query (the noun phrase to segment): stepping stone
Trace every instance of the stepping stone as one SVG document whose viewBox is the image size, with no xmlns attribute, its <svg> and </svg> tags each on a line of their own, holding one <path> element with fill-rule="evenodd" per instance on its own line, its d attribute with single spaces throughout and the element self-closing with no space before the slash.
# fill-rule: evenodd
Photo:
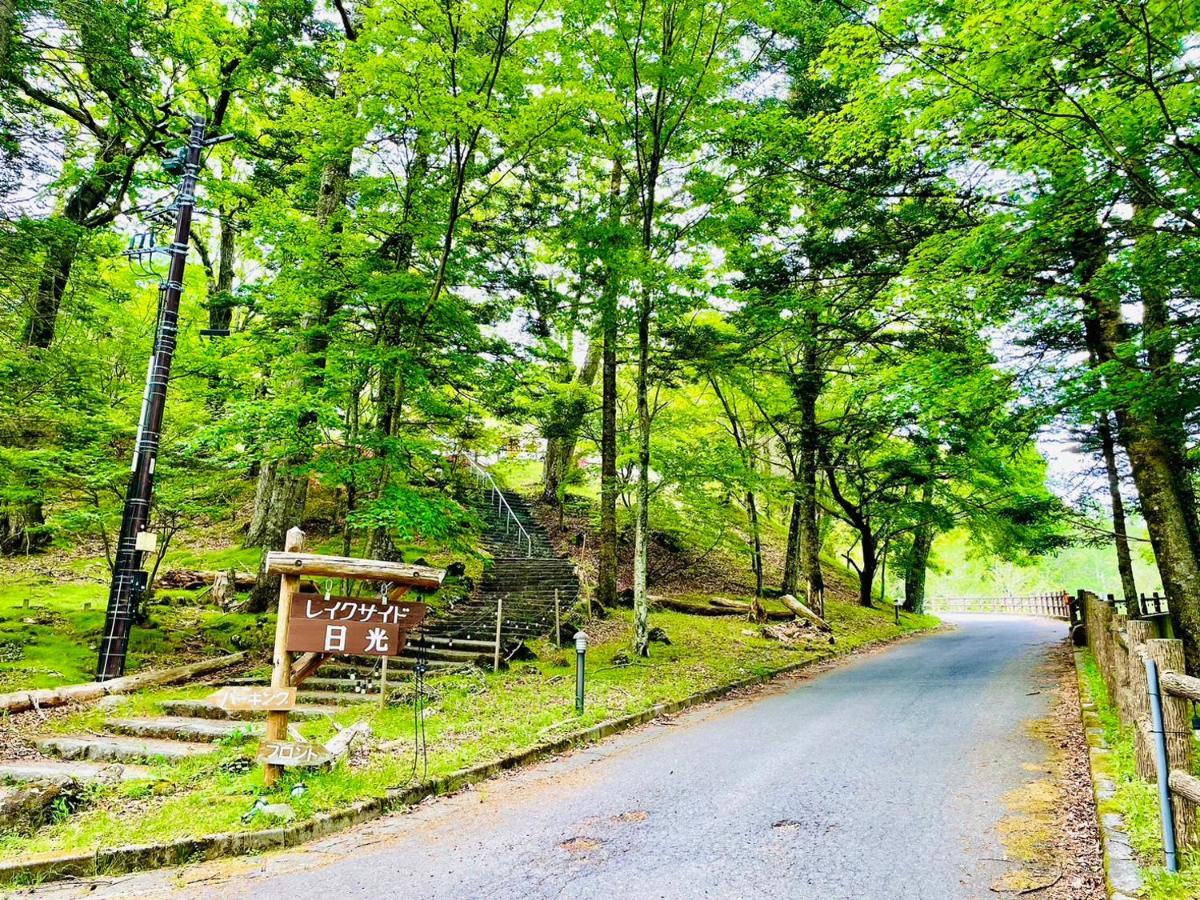
<svg viewBox="0 0 1200 900">
<path fill-rule="evenodd" d="M 57 781 L 77 780 L 82 781 L 106 780 L 110 779 L 125 781 L 146 779 L 151 777 L 149 770 L 142 766 L 107 763 L 72 762 L 60 760 L 23 760 L 0 763 L 0 782 Z"/>
<path fill-rule="evenodd" d="M 238 733 L 246 735 L 260 736 L 265 733 L 265 723 L 175 716 L 109 719 L 105 723 L 106 729 L 115 733 L 144 738 L 163 738 L 175 741 L 201 741 L 214 742 Z"/>
<path fill-rule="evenodd" d="M 37 739 L 34 744 L 43 753 L 71 760 L 85 759 L 116 762 L 141 761 L 160 757 L 170 760 L 177 760 L 214 752 L 210 744 L 128 737 L 115 737 L 76 735 L 48 737 Z"/>
<path fill-rule="evenodd" d="M 195 717 L 216 720 L 249 721 L 261 721 L 265 719 L 265 712 L 250 710 L 226 710 L 221 707 L 203 700 L 180 700 L 176 701 L 164 701 L 158 705 L 167 715 L 185 717 Z M 340 708 L 333 706 L 298 706 L 289 712 L 289 717 L 295 719 L 315 719 L 340 712 Z"/>
</svg>

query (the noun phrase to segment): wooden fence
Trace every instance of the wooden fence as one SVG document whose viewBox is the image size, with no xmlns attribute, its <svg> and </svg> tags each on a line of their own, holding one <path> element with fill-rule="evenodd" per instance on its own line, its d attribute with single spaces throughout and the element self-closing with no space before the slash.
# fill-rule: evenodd
<svg viewBox="0 0 1200 900">
<path fill-rule="evenodd" d="M 1198 847 L 1197 808 L 1200 803 L 1200 780 L 1191 775 L 1193 748 L 1192 701 L 1200 701 L 1200 679 L 1185 675 L 1182 641 L 1159 637 L 1162 617 L 1128 618 L 1124 613 L 1124 604 L 1115 604 L 1087 591 L 1080 591 L 1075 600 L 1073 622 L 1081 625 L 1121 721 L 1134 727 L 1136 768 L 1139 777 L 1152 784 L 1158 780 L 1155 752 L 1156 735 L 1152 729 L 1149 684 L 1145 660 L 1153 660 L 1158 670 L 1168 771 L 1177 846 L 1181 848 Z"/>
<path fill-rule="evenodd" d="M 1065 591 L 1059 591 L 1040 594 L 1013 596 L 929 598 L 925 603 L 926 610 L 933 613 L 983 613 L 1044 616 L 1063 619 L 1068 619 L 1070 596 Z"/>
</svg>

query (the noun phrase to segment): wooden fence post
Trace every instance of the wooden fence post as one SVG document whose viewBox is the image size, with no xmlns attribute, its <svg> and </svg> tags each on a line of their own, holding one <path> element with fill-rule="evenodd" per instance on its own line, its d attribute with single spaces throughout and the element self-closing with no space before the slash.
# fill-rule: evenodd
<svg viewBox="0 0 1200 900">
<path fill-rule="evenodd" d="M 494 658 L 493 671 L 498 673 L 500 664 L 502 633 L 502 625 L 503 597 L 499 596 L 497 599 Z"/>
<path fill-rule="evenodd" d="M 1126 623 L 1126 632 L 1129 657 L 1130 699 L 1130 721 L 1134 726 L 1135 746 L 1135 761 L 1138 774 L 1144 781 L 1153 782 L 1156 777 L 1153 741 L 1149 731 L 1149 697 L 1147 689 L 1144 663 L 1146 642 L 1156 637 L 1156 630 L 1153 623 L 1143 620 L 1131 620 Z"/>
<path fill-rule="evenodd" d="M 1191 721 L 1191 704 L 1186 699 L 1163 692 L 1163 722 L 1169 769 L 1191 774 L 1193 732 Z M 1145 652 L 1157 665 L 1160 677 L 1167 672 L 1184 673 L 1185 667 L 1182 641 L 1175 639 L 1151 639 L 1145 643 Z M 1196 807 L 1188 800 L 1176 794 L 1174 798 L 1174 815 L 1177 844 L 1182 848 L 1196 847 Z"/>
<path fill-rule="evenodd" d="M 273 658 L 272 687 L 281 688 L 291 687 L 291 656 L 287 649 L 290 612 L 293 598 L 299 589 L 300 575 L 282 574 L 281 579 Z M 288 714 L 286 710 L 268 712 L 265 734 L 266 740 L 286 740 L 288 735 Z M 286 534 L 284 551 L 292 553 L 303 552 L 304 532 L 298 527 L 292 527 Z M 274 784 L 282 773 L 283 767 L 268 763 L 264 770 L 264 784 L 269 787 Z"/>
</svg>

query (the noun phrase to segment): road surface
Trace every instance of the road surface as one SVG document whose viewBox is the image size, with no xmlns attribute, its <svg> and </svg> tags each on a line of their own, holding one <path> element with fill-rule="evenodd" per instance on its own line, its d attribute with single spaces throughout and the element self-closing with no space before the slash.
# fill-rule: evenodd
<svg viewBox="0 0 1200 900">
<path fill-rule="evenodd" d="M 1048 647 L 1066 636 L 1063 624 L 1030 617 L 949 616 L 958 627 L 856 659 L 810 679 L 786 679 L 755 696 L 706 706 L 560 758 L 297 849 L 267 856 L 115 878 L 106 884 L 41 889 L 47 895 L 212 897 L 329 898 L 789 898 L 793 900 L 932 900 L 995 897 L 988 889 L 1009 869 L 995 826 L 1006 813 L 1002 795 L 1034 778 L 1028 768 L 1045 759 L 1045 748 L 1026 735 L 1025 723 L 1048 712 L 1051 683 L 1041 664 Z"/>
</svg>

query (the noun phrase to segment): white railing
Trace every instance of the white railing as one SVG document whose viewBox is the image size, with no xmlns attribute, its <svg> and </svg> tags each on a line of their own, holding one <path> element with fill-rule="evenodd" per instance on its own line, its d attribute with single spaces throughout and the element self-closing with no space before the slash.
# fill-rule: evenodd
<svg viewBox="0 0 1200 900">
<path fill-rule="evenodd" d="M 502 511 L 508 513 L 505 520 L 506 534 L 510 533 L 514 524 L 519 533 L 519 543 L 524 542 L 527 547 L 527 556 L 532 558 L 532 539 L 508 503 L 492 475 L 469 456 L 465 453 L 458 453 L 458 457 L 467 461 L 481 491 L 490 490 L 492 501 L 496 503 L 498 513 Z"/>
</svg>

